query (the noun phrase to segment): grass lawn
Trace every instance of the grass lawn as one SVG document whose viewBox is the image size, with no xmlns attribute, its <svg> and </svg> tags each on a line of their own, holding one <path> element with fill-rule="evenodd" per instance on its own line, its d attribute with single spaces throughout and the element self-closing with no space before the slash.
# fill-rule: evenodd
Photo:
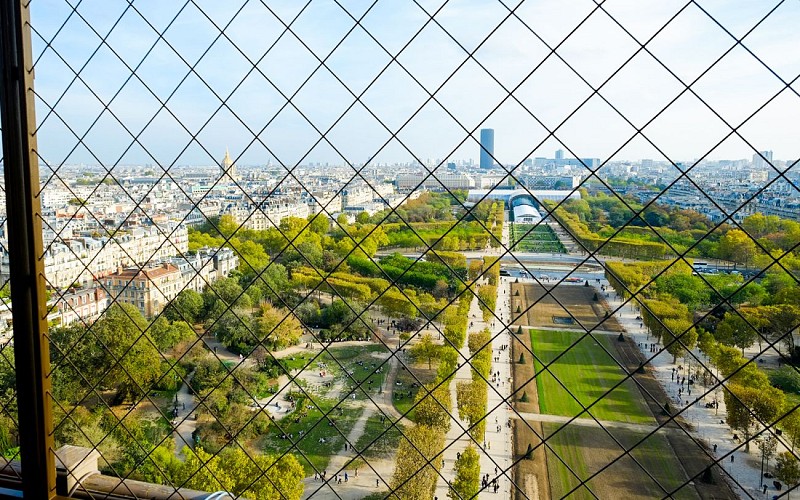
<svg viewBox="0 0 800 500">
<path fill-rule="evenodd" d="M 332 355 L 348 369 L 348 375 L 343 375 L 345 382 L 345 390 L 351 391 L 355 388 L 356 400 L 367 399 L 368 395 L 373 398 L 379 394 L 386 375 L 389 369 L 389 363 L 382 364 L 389 354 L 383 345 L 371 345 L 362 347 L 350 347 L 331 349 Z"/>
<path fill-rule="evenodd" d="M 534 226 L 530 224 L 522 224 L 512 223 L 510 227 L 510 234 L 513 250 L 523 252 L 534 252 L 565 253 L 566 251 L 564 247 L 550 226 L 544 225 Z"/>
<path fill-rule="evenodd" d="M 315 355 L 315 351 L 305 351 L 281 358 L 279 360 L 287 370 L 303 369 Z M 309 369 L 316 367 L 316 361 L 311 363 Z M 326 354 L 324 353 L 316 360 L 326 361 L 321 358 Z"/>
<path fill-rule="evenodd" d="M 570 494 L 569 498 L 588 499 L 595 498 L 592 493 L 600 498 L 622 498 L 631 499 L 664 498 L 694 499 L 699 498 L 695 489 L 689 485 L 672 494 L 673 489 L 680 487 L 686 480 L 682 467 L 664 435 L 656 433 L 637 445 L 646 434 L 617 428 L 610 429 L 614 439 L 604 431 L 592 427 L 569 425 L 548 440 L 554 450 L 547 450 L 547 466 L 552 498 L 562 498 L 580 483 L 576 475 L 582 479 L 587 478 L 625 452 L 613 439 L 617 440 L 626 448 L 636 445 L 629 456 L 623 457 L 588 481 L 585 485 Z M 544 433 L 549 436 L 558 429 L 559 424 L 544 424 Z"/>
<path fill-rule="evenodd" d="M 593 338 L 587 336 L 575 345 L 570 347 L 581 336 L 578 332 L 530 330 L 533 351 L 543 363 L 549 363 L 557 356 L 566 351 L 547 371 L 539 372 L 543 368 L 539 361 L 535 361 L 536 379 L 541 413 L 573 417 L 584 411 L 578 401 L 585 407 L 595 403 L 589 410 L 597 419 L 647 424 L 655 422 L 640 392 L 632 381 L 628 380 L 608 394 L 604 395 L 606 391 L 624 378 L 624 372 Z M 603 344 L 610 353 L 616 352 L 607 335 L 596 335 L 597 341 Z M 588 414 L 584 413 L 580 417 L 590 418 Z M 568 388 L 569 393 L 559 382 Z"/>
<path fill-rule="evenodd" d="M 356 449 L 360 450 L 363 456 L 369 458 L 390 456 L 396 451 L 400 438 L 402 427 L 401 423 L 389 430 L 390 423 L 388 418 L 382 424 L 380 413 L 373 415 L 367 419 L 364 432 L 359 438 L 356 444 Z"/>
<path fill-rule="evenodd" d="M 411 409 L 413 405 L 417 394 L 420 389 L 420 384 L 427 384 L 433 382 L 436 377 L 436 370 L 438 362 L 433 364 L 433 369 L 428 369 L 428 364 L 424 362 L 406 364 L 406 370 L 401 366 L 397 373 L 393 404 L 397 411 L 404 415 L 411 421 L 415 421 L 415 408 Z M 410 397 L 406 396 L 410 392 Z M 412 410 L 406 414 L 410 409 Z"/>
<path fill-rule="evenodd" d="M 303 369 L 311 359 L 315 360 L 305 369 L 313 372 L 322 369 L 336 378 L 344 381 L 345 390 L 349 392 L 358 384 L 363 383 L 356 392 L 356 399 L 366 399 L 368 393 L 372 397 L 378 393 L 388 368 L 388 364 L 383 366 L 380 372 L 375 372 L 383 361 L 380 353 L 388 353 L 385 347 L 377 344 L 371 345 L 339 347 L 332 347 L 315 358 L 316 353 L 312 351 L 305 351 L 279 359 L 288 370 Z M 340 363 L 351 375 L 347 377 L 342 370 Z"/>
<path fill-rule="evenodd" d="M 322 415 L 336 405 L 337 401 L 323 398 L 315 398 L 316 405 L 303 397 L 296 410 L 271 426 L 263 441 L 266 453 L 282 453 L 288 451 L 295 454 L 305 469 L 307 475 L 315 473 L 311 464 L 320 471 L 326 468 L 331 457 L 343 449 L 346 436 L 359 418 L 364 408 L 350 408 L 346 404 L 341 405 L 326 418 Z M 292 440 L 297 444 L 293 449 L 291 440 L 281 438 L 284 433 L 293 436 Z M 335 421 L 336 429 L 330 423 L 330 419 Z M 320 438 L 324 438 L 325 442 L 321 443 Z M 342 409 L 341 414 L 338 408 Z"/>
</svg>

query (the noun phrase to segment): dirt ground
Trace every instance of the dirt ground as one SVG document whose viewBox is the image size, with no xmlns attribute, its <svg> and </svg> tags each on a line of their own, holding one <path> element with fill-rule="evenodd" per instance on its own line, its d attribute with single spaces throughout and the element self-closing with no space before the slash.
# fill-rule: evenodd
<svg viewBox="0 0 800 500">
<path fill-rule="evenodd" d="M 546 295 L 547 289 L 540 284 L 513 284 L 514 290 L 512 294 L 512 318 L 520 313 L 521 317 L 515 317 L 515 324 L 519 324 L 537 327 L 552 327 L 597 329 L 615 331 L 622 331 L 622 328 L 614 317 L 605 318 L 606 309 L 604 301 L 598 295 L 598 301 L 594 300 L 595 288 L 578 285 L 562 285 L 549 289 L 550 293 Z M 526 311 L 527 305 L 536 303 L 535 305 Z"/>
<path fill-rule="evenodd" d="M 646 437 L 646 432 L 617 428 L 602 429 L 572 425 L 559 429 L 561 424 L 548 423 L 544 425 L 546 434 L 557 433 L 548 439 L 554 450 L 547 452 L 550 471 L 551 497 L 556 498 L 568 497 L 577 499 L 608 498 L 623 498 L 633 500 L 643 500 L 667 497 L 684 500 L 700 500 L 697 491 L 690 485 L 684 487 L 685 479 L 676 456 L 668 451 L 669 445 L 665 436 L 660 433 Z M 563 459 L 572 469 L 571 474 L 565 467 L 555 466 Z M 583 488 L 575 475 L 587 481 Z M 624 454 L 623 449 L 631 449 L 630 454 Z"/>
<path fill-rule="evenodd" d="M 547 468 L 545 447 L 541 445 L 540 436 L 544 435 L 541 422 L 523 422 L 518 419 L 513 419 L 514 449 L 514 460 L 516 464 L 513 470 L 514 482 L 525 491 L 516 490 L 515 500 L 532 499 L 547 500 L 551 499 Z M 517 411 L 535 413 L 539 412 L 537 391 L 535 381 L 531 380 L 534 374 L 533 361 L 530 352 L 530 335 L 512 335 L 512 348 L 514 392 L 515 407 Z M 535 449 L 531 459 L 518 460 L 525 455 L 529 444 Z M 526 361 L 521 364 L 517 362 L 522 353 Z M 527 397 L 528 402 L 520 401 L 524 393 Z"/>
</svg>

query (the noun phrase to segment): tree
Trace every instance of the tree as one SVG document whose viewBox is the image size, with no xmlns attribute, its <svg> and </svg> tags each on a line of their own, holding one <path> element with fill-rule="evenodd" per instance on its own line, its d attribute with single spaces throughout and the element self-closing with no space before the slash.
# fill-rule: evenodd
<svg viewBox="0 0 800 500">
<path fill-rule="evenodd" d="M 273 350 L 281 349 L 297 343 L 302 335 L 302 328 L 299 321 L 292 312 L 284 309 L 278 309 L 267 303 L 261 305 L 258 315 L 254 317 L 253 326 L 254 332 L 259 342 L 265 343 L 267 347 Z"/>
<path fill-rule="evenodd" d="M 115 434 L 104 428 L 102 424 L 103 416 L 102 411 L 93 412 L 82 406 L 76 406 L 68 418 L 64 414 L 54 416 L 55 421 L 62 422 L 55 431 L 55 438 L 58 443 L 62 443 L 90 448 L 97 448 L 101 455 L 104 467 L 120 458 L 123 450 Z M 58 414 L 62 411 L 60 407 L 56 406 Z"/>
<path fill-rule="evenodd" d="M 785 416 L 780 423 L 783 430 L 787 435 L 792 447 L 792 451 L 794 451 L 795 446 L 800 443 L 800 409 L 795 408 L 793 403 L 789 402 L 789 406 L 784 409 Z"/>
<path fill-rule="evenodd" d="M 320 326 L 330 330 L 331 334 L 330 338 L 340 337 L 355 338 L 355 339 L 367 337 L 371 332 L 368 326 L 370 319 L 368 312 L 364 311 L 364 306 L 356 301 L 350 300 L 346 303 L 342 300 L 337 298 L 333 300 L 329 306 L 322 309 L 319 315 Z"/>
<path fill-rule="evenodd" d="M 251 347 L 258 343 L 253 329 L 251 316 L 228 309 L 214 320 L 213 325 L 209 325 L 209 331 L 230 350 L 237 353 L 247 353 Z M 217 315 L 213 313 L 207 322 L 211 322 L 213 317 Z"/>
<path fill-rule="evenodd" d="M 232 215 L 226 214 L 220 217 L 218 222 L 216 226 L 219 233 L 225 238 L 229 238 L 241 227 L 237 223 L 235 218 Z"/>
<path fill-rule="evenodd" d="M 170 302 L 163 312 L 163 316 L 170 321 L 185 321 L 191 323 L 195 323 L 201 319 L 201 315 L 203 308 L 203 299 L 202 295 L 195 291 L 190 289 L 184 289 Z"/>
<path fill-rule="evenodd" d="M 778 455 L 776 461 L 775 476 L 786 484 L 788 490 L 790 489 L 800 482 L 800 464 L 795 456 L 790 452 L 783 452 Z"/>
<path fill-rule="evenodd" d="M 435 458 L 442 452 L 445 434 L 438 429 L 422 425 L 416 425 L 408 431 L 404 431 L 404 437 L 401 441 L 395 459 L 395 470 L 390 485 L 393 500 L 414 498 L 415 499 L 432 498 L 438 476 L 437 470 L 442 460 Z"/>
<path fill-rule="evenodd" d="M 692 325 L 692 321 L 684 318 L 665 318 L 662 322 L 667 331 L 663 332 L 669 337 L 664 339 L 665 343 L 668 342 L 666 349 L 669 353 L 673 355 L 673 363 L 676 362 L 678 356 L 684 355 L 696 345 L 698 334 L 696 329 Z"/>
<path fill-rule="evenodd" d="M 150 325 L 149 334 L 161 352 L 165 352 L 181 342 L 195 336 L 194 331 L 190 325 L 184 321 L 175 321 L 171 323 L 162 315 L 155 319 Z"/>
<path fill-rule="evenodd" d="M 228 305 L 232 304 L 235 300 L 242 295 L 243 290 L 235 278 L 229 277 L 218 280 L 207 286 L 203 294 L 205 306 L 210 309 L 211 305 L 218 300 L 222 300 Z"/>
<path fill-rule="evenodd" d="M 787 347 L 789 357 L 794 356 L 795 352 L 794 338 L 792 333 L 797 327 L 800 320 L 800 307 L 788 304 L 777 305 L 763 308 L 766 321 L 766 333 L 772 338 L 782 339 Z"/>
<path fill-rule="evenodd" d="M 777 447 L 777 438 L 773 435 L 767 432 L 762 438 L 758 440 L 758 446 L 762 456 L 761 472 L 762 476 L 765 470 L 769 471 L 769 462 L 775 454 Z"/>
<path fill-rule="evenodd" d="M 286 268 L 281 263 L 273 262 L 263 270 L 258 276 L 254 276 L 251 283 L 258 285 L 261 290 L 262 297 L 272 301 L 274 303 L 280 303 L 281 299 L 280 294 L 290 289 L 291 285 Z M 253 302 L 257 304 L 260 300 Z M 248 284 L 248 288 L 252 286 Z"/>
<path fill-rule="evenodd" d="M 480 457 L 473 446 L 468 446 L 456 461 L 455 466 L 455 478 L 447 495 L 453 500 L 469 499 L 476 497 L 480 488 Z"/>
<path fill-rule="evenodd" d="M 742 433 L 746 444 L 744 450 L 749 452 L 750 438 L 755 430 L 761 425 L 770 425 L 780 413 L 785 403 L 785 397 L 782 391 L 767 385 L 760 387 L 745 386 L 737 384 L 732 384 L 727 387 L 724 395 L 727 409 L 727 423 L 733 429 Z"/>
<path fill-rule="evenodd" d="M 769 372 L 770 383 L 774 386 L 786 392 L 800 394 L 800 373 L 798 373 L 797 369 L 791 366 L 783 366 L 778 369 Z"/>
<path fill-rule="evenodd" d="M 253 272 L 258 272 L 266 267 L 269 262 L 269 258 L 263 246 L 250 240 L 242 240 L 238 238 L 232 238 L 229 243 L 238 255 L 240 259 L 238 269 L 244 273 Z"/>
<path fill-rule="evenodd" d="M 462 420 L 467 420 L 472 428 L 470 429 L 470 433 L 474 438 L 480 442 L 484 439 L 486 406 L 488 389 L 486 383 L 482 380 L 473 380 L 469 382 L 457 382 L 457 404 L 459 416 Z"/>
<path fill-rule="evenodd" d="M 447 296 L 449 291 L 449 285 L 446 280 L 442 279 L 438 279 L 434 287 L 431 292 L 434 297 L 439 298 L 443 298 Z"/>
<path fill-rule="evenodd" d="M 438 429 L 446 433 L 450 426 L 451 422 L 450 409 L 451 411 L 451 399 L 449 386 L 444 384 L 434 389 L 432 384 L 419 390 L 416 397 L 417 403 L 415 407 L 415 420 L 418 425 L 423 425 L 432 427 Z"/>
<path fill-rule="evenodd" d="M 723 344 L 740 348 L 744 355 L 744 350 L 752 345 L 758 338 L 758 332 L 750 325 L 748 321 L 739 314 L 735 313 L 726 313 L 722 321 L 718 324 L 715 336 L 717 340 Z"/>
<path fill-rule="evenodd" d="M 370 219 L 369 213 L 365 212 L 367 211 L 361 211 L 356 217 L 356 222 L 360 224 L 365 224 L 369 222 L 369 217 Z"/>
<path fill-rule="evenodd" d="M 137 308 L 129 304 L 115 303 L 108 308 L 101 317 L 90 329 L 94 333 L 87 338 L 94 346 L 91 353 L 91 374 L 104 376 L 100 383 L 102 387 L 117 389 L 117 396 L 123 399 L 147 390 L 161 373 L 161 357 L 149 335 L 145 330 L 147 323 Z"/>
<path fill-rule="evenodd" d="M 678 273 L 664 274 L 656 280 L 656 291 L 673 294 L 680 302 L 687 305 L 691 309 L 695 309 L 701 306 L 709 303 L 711 290 L 709 288 L 700 277 L 689 274 Z"/>
<path fill-rule="evenodd" d="M 411 347 L 411 354 L 414 358 L 427 360 L 429 371 L 432 367 L 432 359 L 436 358 L 441 347 L 433 341 L 430 334 L 426 333 Z"/>
<path fill-rule="evenodd" d="M 324 212 L 319 212 L 319 213 L 308 216 L 309 223 L 309 228 L 311 231 L 321 235 L 325 234 L 330 228 L 330 223 L 329 219 L 325 216 Z"/>
<path fill-rule="evenodd" d="M 493 316 L 496 303 L 497 294 L 497 290 L 496 286 L 490 285 L 483 285 L 478 291 L 478 296 L 480 300 L 480 307 L 482 311 L 484 321 L 489 321 Z"/>
<path fill-rule="evenodd" d="M 757 253 L 757 247 L 752 238 L 746 233 L 738 229 L 734 229 L 727 232 L 726 235 L 720 238 L 718 250 L 720 258 L 732 260 L 737 263 L 741 263 L 746 265 L 750 263 Z"/>
<path fill-rule="evenodd" d="M 298 500 L 302 497 L 304 470 L 294 455 L 285 455 L 278 459 L 269 455 L 249 455 L 239 448 L 229 448 L 219 455 L 212 455 L 199 448 L 191 451 L 187 446 L 183 451 L 187 458 L 174 484 L 185 484 L 186 487 L 203 491 L 228 491 L 238 496 L 263 500 L 276 500 L 281 499 Z"/>
</svg>

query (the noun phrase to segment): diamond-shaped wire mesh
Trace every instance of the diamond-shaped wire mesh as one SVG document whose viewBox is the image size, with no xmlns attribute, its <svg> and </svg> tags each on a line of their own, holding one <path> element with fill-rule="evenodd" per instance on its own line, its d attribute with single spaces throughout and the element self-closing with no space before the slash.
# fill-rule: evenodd
<svg viewBox="0 0 800 500">
<path fill-rule="evenodd" d="M 55 0 L 32 3 L 39 149 L 56 441 L 97 451 L 99 471 L 108 476 L 251 498 L 545 498 L 556 497 L 727 498 L 789 493 L 800 480 L 796 353 L 800 193 L 796 160 L 779 161 L 761 148 L 773 141 L 789 148 L 785 129 L 798 118 L 797 65 L 781 60 L 800 8 L 787 0 L 730 7 L 697 1 L 636 5 L 616 1 L 548 2 L 387 2 L 267 1 L 150 3 Z M 0 345 L 2 453 L 13 460 L 16 420 L 12 349 Z M 498 148 L 488 144 L 487 126 L 497 129 Z M 747 160 L 719 160 L 727 154 L 753 156 Z"/>
</svg>

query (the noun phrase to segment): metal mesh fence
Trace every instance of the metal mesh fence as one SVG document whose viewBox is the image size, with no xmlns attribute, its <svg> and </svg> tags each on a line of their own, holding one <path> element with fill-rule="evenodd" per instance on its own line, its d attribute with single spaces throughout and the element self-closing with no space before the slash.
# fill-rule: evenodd
<svg viewBox="0 0 800 500">
<path fill-rule="evenodd" d="M 782 61 L 799 6 L 787 1 L 729 6 L 699 1 L 646 5 L 611 0 L 575 2 L 410 2 L 270 1 L 143 3 L 52 0 L 32 3 L 43 234 L 56 446 L 79 446 L 119 488 L 132 480 L 164 485 L 168 492 L 220 491 L 237 498 L 606 498 L 622 494 L 645 498 L 727 498 L 789 495 L 800 479 L 794 443 L 800 434 L 795 339 L 800 320 L 797 248 L 800 238 L 797 159 L 780 161 L 762 147 L 797 118 L 797 64 Z M 5 458 L 18 459 L 13 341 L 4 335 L 0 351 L 0 447 Z M 511 162 L 500 145 L 505 136 L 517 143 Z M 79 484 L 76 493 L 102 498 L 104 493 Z M 480 152 L 480 163 L 452 160 Z M 751 160 L 720 161 L 730 151 Z M 555 159 L 539 156 L 556 147 Z"/>
<path fill-rule="evenodd" d="M 2 401 L 0 401 L 0 433 L 2 431 L 3 457 L 9 460 L 19 459 L 18 437 L 18 426 L 16 406 L 16 390 L 15 361 L 10 320 L 10 280 L 6 276 L 1 278 L 2 308 L 3 319 L 0 323 L 2 330 L 0 337 L 0 373 L 2 373 Z M 2 471 L 18 478 L 17 471 L 6 462 L 2 466 Z M 5 207 L 5 189 L 2 189 L 3 207 Z M 5 229 L 5 213 L 3 213 L 2 225 Z M 2 246 L 2 253 L 7 255 L 6 246 Z"/>
</svg>

